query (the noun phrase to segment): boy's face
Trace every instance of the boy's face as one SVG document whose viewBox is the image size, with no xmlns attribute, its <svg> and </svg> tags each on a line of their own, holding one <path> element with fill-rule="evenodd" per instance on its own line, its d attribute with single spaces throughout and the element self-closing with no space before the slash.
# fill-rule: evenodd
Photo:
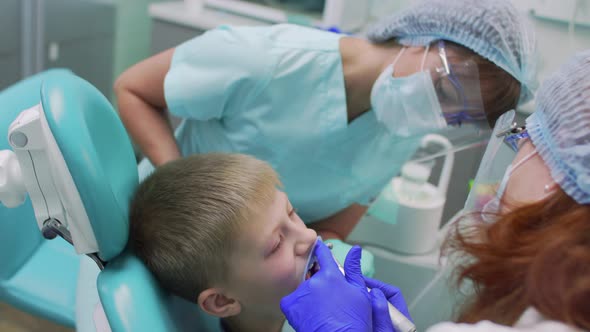
<svg viewBox="0 0 590 332">
<path fill-rule="evenodd" d="M 233 254 L 229 259 L 230 267 L 227 292 L 240 302 L 242 311 L 270 317 L 277 316 L 283 316 L 279 306 L 281 298 L 295 290 L 302 280 L 308 255 L 311 251 L 316 241 L 317 235 L 315 231 L 306 227 L 294 210 L 285 193 L 276 190 L 273 202 L 266 210 L 260 211 L 256 217 L 244 224 L 236 242 Z"/>
</svg>

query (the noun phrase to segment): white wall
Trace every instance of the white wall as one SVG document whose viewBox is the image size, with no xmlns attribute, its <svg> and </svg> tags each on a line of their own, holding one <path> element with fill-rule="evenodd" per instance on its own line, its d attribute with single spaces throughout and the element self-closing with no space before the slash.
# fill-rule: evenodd
<svg viewBox="0 0 590 332">
<path fill-rule="evenodd" d="M 537 37 L 540 56 L 539 78 L 542 80 L 548 75 L 553 72 L 572 55 L 578 51 L 590 49 L 590 0 L 514 0 L 514 2 L 519 8 L 528 13 L 532 19 Z M 576 10 L 576 23 L 573 27 L 573 34 L 569 30 L 569 20 L 572 18 L 573 10 Z M 574 7 L 576 1 L 578 5 Z"/>
</svg>

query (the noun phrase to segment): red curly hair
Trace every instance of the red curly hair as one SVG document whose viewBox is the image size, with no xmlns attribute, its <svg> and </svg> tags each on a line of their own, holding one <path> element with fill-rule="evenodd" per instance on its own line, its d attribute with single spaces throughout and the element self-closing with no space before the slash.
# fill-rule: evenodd
<svg viewBox="0 0 590 332">
<path fill-rule="evenodd" d="M 455 231 L 450 234 L 444 246 L 445 254 L 459 254 L 472 258 L 461 262 L 456 270 L 457 286 L 466 281 L 472 281 L 475 292 L 461 310 L 458 321 L 469 323 L 486 320 L 505 325 L 513 325 L 529 305 L 535 308 L 547 319 L 559 321 L 590 331 L 590 205 L 580 205 L 559 188 L 551 196 L 541 201 L 517 208 L 498 217 L 497 221 L 491 224 L 479 223 L 463 227 L 465 219 L 456 224 Z"/>
</svg>

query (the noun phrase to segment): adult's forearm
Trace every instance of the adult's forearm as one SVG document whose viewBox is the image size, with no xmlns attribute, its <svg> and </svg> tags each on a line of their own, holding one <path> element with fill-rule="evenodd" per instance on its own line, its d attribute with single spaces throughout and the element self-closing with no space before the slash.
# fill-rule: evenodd
<svg viewBox="0 0 590 332">
<path fill-rule="evenodd" d="M 348 237 L 367 210 L 368 207 L 357 204 L 353 204 L 348 207 L 340 211 L 333 215 L 310 224 L 307 226 L 317 231 L 323 238 L 327 239 L 334 238 L 344 240 Z"/>
<path fill-rule="evenodd" d="M 126 128 L 131 138 L 145 156 L 151 161 L 153 165 L 158 166 L 175 159 L 179 158 L 181 154 L 174 137 L 172 129 L 165 110 L 161 110 L 154 107 L 144 101 L 129 90 L 123 89 L 117 92 L 119 110 L 122 121 Z"/>
</svg>

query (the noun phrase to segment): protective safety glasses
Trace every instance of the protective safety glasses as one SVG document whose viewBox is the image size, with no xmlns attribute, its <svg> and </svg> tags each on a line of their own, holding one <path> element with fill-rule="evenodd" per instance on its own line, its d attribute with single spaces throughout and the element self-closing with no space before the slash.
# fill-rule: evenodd
<svg viewBox="0 0 590 332">
<path fill-rule="evenodd" d="M 472 60 L 468 60 L 457 63 L 452 63 L 449 58 L 446 46 L 444 41 L 440 40 L 435 43 L 438 50 L 436 56 L 431 52 L 426 52 L 422 62 L 422 68 L 430 72 L 433 84 L 447 124 L 457 126 L 465 122 L 473 122 L 487 126 L 486 117 L 484 111 L 483 102 L 481 94 L 479 74 L 477 64 Z"/>
<path fill-rule="evenodd" d="M 517 152 L 519 148 L 521 140 L 529 137 L 529 136 L 525 126 L 519 126 L 515 123 L 513 123 L 510 128 L 507 129 L 503 132 L 497 134 L 498 137 L 503 137 L 503 142 L 510 148 L 515 152 Z"/>
</svg>

